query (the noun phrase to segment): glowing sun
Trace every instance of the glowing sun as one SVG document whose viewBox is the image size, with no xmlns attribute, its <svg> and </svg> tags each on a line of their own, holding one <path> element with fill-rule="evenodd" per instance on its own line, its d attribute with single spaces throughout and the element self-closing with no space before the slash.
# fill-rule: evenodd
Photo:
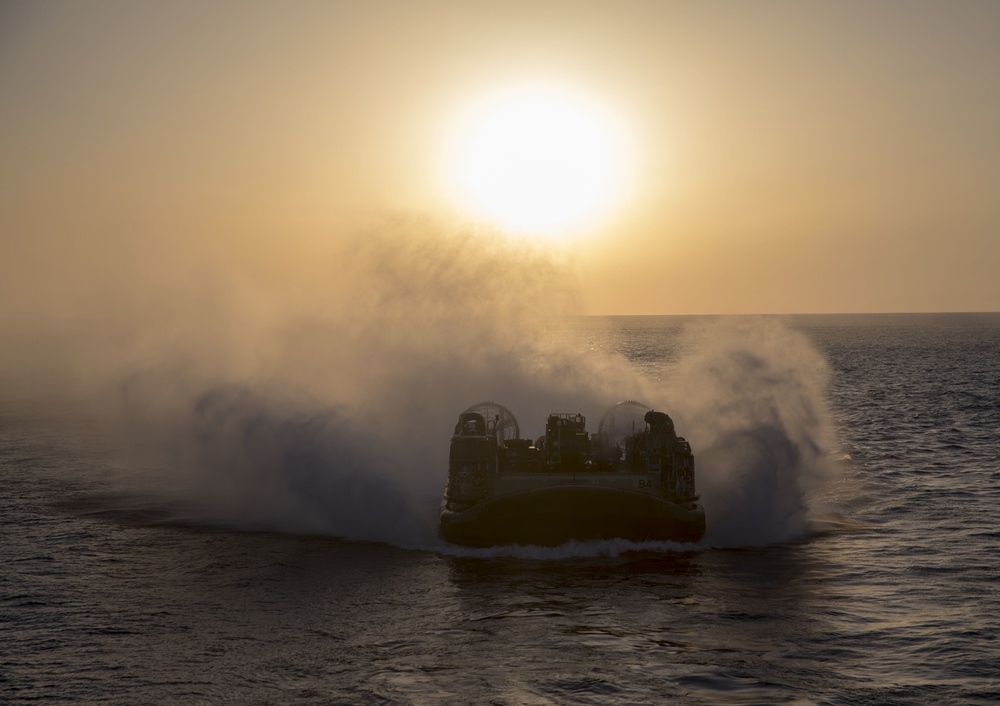
<svg viewBox="0 0 1000 706">
<path fill-rule="evenodd" d="M 622 128 L 601 105 L 577 93 L 555 87 L 531 86 L 501 90 L 473 104 L 460 118 L 448 163 L 449 188 L 463 210 L 488 219 L 508 230 L 537 235 L 559 235 L 593 226 L 617 204 L 623 194 L 629 156 Z"/>
</svg>

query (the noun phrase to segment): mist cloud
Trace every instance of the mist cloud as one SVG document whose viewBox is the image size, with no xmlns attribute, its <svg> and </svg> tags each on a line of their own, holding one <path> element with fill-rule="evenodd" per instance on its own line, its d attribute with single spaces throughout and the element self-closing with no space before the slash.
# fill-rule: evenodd
<svg viewBox="0 0 1000 706">
<path fill-rule="evenodd" d="M 790 330 L 775 319 L 757 317 L 745 319 L 725 319 L 689 329 L 688 353 L 670 376 L 670 389 L 677 408 L 678 425 L 692 441 L 697 457 L 697 481 L 707 513 L 708 527 L 706 541 L 716 546 L 761 545 L 801 537 L 807 532 L 813 503 L 818 492 L 833 473 L 832 457 L 833 427 L 825 399 L 830 368 L 805 335 Z"/>
<path fill-rule="evenodd" d="M 595 414 L 622 396 L 640 396 L 646 384 L 623 358 L 587 353 L 564 340 L 562 328 L 577 304 L 571 271 L 550 254 L 486 231 L 447 230 L 424 223 L 398 222 L 343 237 L 323 247 L 323 258 L 300 265 L 284 257 L 282 274 L 244 262 L 227 262 L 215 295 L 202 305 L 182 298 L 194 319 L 166 330 L 146 326 L 109 378 L 129 436 L 146 449 L 145 473 L 129 482 L 156 488 L 159 494 L 194 497 L 207 521 L 426 546 L 436 541 L 436 509 L 446 474 L 448 438 L 457 413 L 478 400 L 496 398 L 515 408 L 525 422 L 540 427 L 552 406 Z"/>
<path fill-rule="evenodd" d="M 689 330 L 684 355 L 662 384 L 643 377 L 620 355 L 587 350 L 565 325 L 577 309 L 577 284 L 570 266 L 551 253 L 487 231 L 451 228 L 420 220 L 398 219 L 337 236 L 252 238 L 189 235 L 145 250 L 133 242 L 107 257 L 83 257 L 43 283 L 47 294 L 22 310 L 27 340 L 47 356 L 7 356 L 0 361 L 9 381 L 27 370 L 34 390 L 72 380 L 97 408 L 112 409 L 132 455 L 120 487 L 157 496 L 175 508 L 186 504 L 184 520 L 427 546 L 436 544 L 436 508 L 446 474 L 448 438 L 457 413 L 474 402 L 493 398 L 514 410 L 526 435 L 534 435 L 551 411 L 581 411 L 595 421 L 608 405 L 629 397 L 668 411 L 694 447 L 712 544 L 726 546 L 784 541 L 807 532 L 811 493 L 825 478 L 830 427 L 824 403 L 826 364 L 805 338 L 767 320 L 728 321 Z"/>
</svg>

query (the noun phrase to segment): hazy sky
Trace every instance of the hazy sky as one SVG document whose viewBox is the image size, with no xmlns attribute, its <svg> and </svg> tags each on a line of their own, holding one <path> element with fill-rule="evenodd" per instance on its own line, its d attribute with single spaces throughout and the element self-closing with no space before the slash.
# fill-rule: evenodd
<svg viewBox="0 0 1000 706">
<path fill-rule="evenodd" d="M 572 87 L 615 118 L 631 147 L 622 200 L 598 222 L 558 241 L 580 279 L 587 314 L 1000 311 L 1000 2 L 982 1 L 780 2 L 417 2 L 184 2 L 14 1 L 0 1 L 0 278 L 2 317 L 75 310 L 69 303 L 104 306 L 120 281 L 169 279 L 207 252 L 258 259 L 260 272 L 278 280 L 287 260 L 310 257 L 325 239 L 385 217 L 438 221 L 474 217 L 457 206 L 442 177 L 459 114 L 498 86 L 529 82 Z"/>
</svg>

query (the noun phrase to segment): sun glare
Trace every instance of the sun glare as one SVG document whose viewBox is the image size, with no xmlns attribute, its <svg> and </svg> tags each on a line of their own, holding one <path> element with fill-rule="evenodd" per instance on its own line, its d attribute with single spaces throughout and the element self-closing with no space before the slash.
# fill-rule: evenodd
<svg viewBox="0 0 1000 706">
<path fill-rule="evenodd" d="M 499 91 L 474 104 L 461 118 L 448 167 L 449 188 L 462 210 L 491 221 L 504 229 L 531 235 L 559 236 L 593 227 L 615 206 L 623 194 L 628 156 L 622 129 L 599 104 L 569 90 L 532 85 Z"/>
</svg>

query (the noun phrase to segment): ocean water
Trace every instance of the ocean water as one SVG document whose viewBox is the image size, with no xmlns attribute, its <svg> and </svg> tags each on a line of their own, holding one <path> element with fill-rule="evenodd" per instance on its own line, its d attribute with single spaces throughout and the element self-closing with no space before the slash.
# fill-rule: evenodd
<svg viewBox="0 0 1000 706">
<path fill-rule="evenodd" d="M 135 457 L 122 451 L 124 442 L 85 405 L 57 404 L 23 397 L 0 402 L 0 701 L 6 703 L 509 704 L 994 704 L 1000 698 L 1000 314 L 791 317 L 737 322 L 753 346 L 717 346 L 712 356 L 697 357 L 699 320 L 677 317 L 582 319 L 566 324 L 565 345 L 624 359 L 645 377 L 678 390 L 674 415 L 695 450 L 710 528 L 700 545 L 636 544 L 614 541 L 551 548 L 511 547 L 472 551 L 441 544 L 423 534 L 383 541 L 239 521 L 239 513 L 196 507 L 193 499 L 120 484 Z M 372 495 L 353 486 L 347 504 L 377 515 Z M 766 425 L 732 421 L 737 400 Z M 702 387 L 714 390 L 710 404 L 685 406 Z M 451 428 L 428 429 L 445 449 Z M 782 356 L 792 346 L 806 346 L 809 355 Z M 310 426 L 310 439 L 326 434 L 331 426 Z"/>
</svg>

